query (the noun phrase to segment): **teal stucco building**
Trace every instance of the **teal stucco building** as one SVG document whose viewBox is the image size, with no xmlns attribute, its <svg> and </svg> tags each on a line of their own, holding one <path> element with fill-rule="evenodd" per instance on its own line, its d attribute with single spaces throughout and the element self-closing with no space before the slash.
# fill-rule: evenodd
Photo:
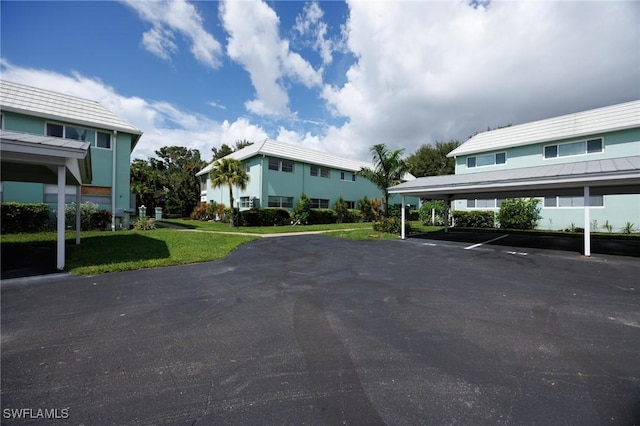
<svg viewBox="0 0 640 426">
<path fill-rule="evenodd" d="M 625 159 L 640 156 L 640 100 L 626 103 L 595 109 L 481 133 L 471 138 L 449 154 L 456 162 L 456 175 L 474 174 L 481 177 L 484 172 L 516 171 L 536 167 L 549 166 L 574 173 L 582 171 L 604 171 L 609 164 L 615 164 L 615 159 Z M 613 232 L 621 232 L 629 222 L 640 229 L 640 194 L 599 193 L 595 187 L 589 197 L 590 221 L 589 227 L 593 231 L 606 231 L 605 224 L 611 227 Z M 584 193 L 581 187 L 571 188 L 559 188 L 554 192 L 546 192 L 539 197 L 542 217 L 538 225 L 539 229 L 561 230 L 574 227 L 583 227 Z M 476 198 L 456 199 L 452 207 L 456 210 L 489 209 L 497 211 L 505 197 L 497 196 L 488 198 L 479 193 Z"/>
<path fill-rule="evenodd" d="M 540 200 L 542 218 L 537 227 L 541 229 L 562 230 L 576 228 L 584 228 L 585 255 L 590 256 L 590 231 L 619 232 L 637 232 L 640 227 L 640 99 L 629 102 L 508 127 L 477 134 L 447 155 L 456 159 L 455 175 L 420 178 L 391 187 L 388 192 L 405 196 L 418 196 L 424 199 L 442 199 L 458 210 L 485 209 L 498 210 L 504 199 L 511 198 L 534 197 Z"/>
<path fill-rule="evenodd" d="M 2 131 L 16 138 L 19 134 L 23 138 L 33 135 L 51 137 L 50 142 L 43 140 L 43 144 L 54 143 L 64 150 L 64 141 L 88 143 L 91 175 L 89 183 L 83 183 L 80 188 L 81 202 L 90 201 L 98 204 L 99 208 L 111 211 L 114 217 L 113 228 L 125 209 L 132 210 L 136 207 L 130 193 L 130 154 L 140 139 L 142 132 L 117 116 L 97 102 L 7 81 L 0 80 L 0 118 Z M 24 181 L 6 180 L 4 172 L 1 184 L 1 198 L 3 202 L 12 201 L 30 203 L 57 203 L 58 185 L 40 181 L 25 174 Z M 76 185 L 65 185 L 65 203 L 76 202 Z M 20 168 L 18 163 L 14 168 Z"/>
<path fill-rule="evenodd" d="M 373 168 L 372 164 L 343 158 L 322 152 L 267 139 L 231 153 L 228 157 L 236 159 L 245 164 L 250 180 L 245 191 L 234 188 L 234 198 L 241 210 L 257 207 L 265 208 L 272 207 L 292 210 L 304 192 L 311 200 L 313 208 L 332 208 L 341 195 L 351 209 L 355 209 L 359 200 L 366 196 L 370 198 L 382 198 L 382 192 L 373 183 L 355 174 L 363 167 Z M 212 167 L 212 163 L 197 173 L 201 183 L 201 203 L 214 201 L 229 206 L 228 187 L 212 188 L 209 173 Z M 418 208 L 418 198 L 412 197 L 405 201 L 414 208 Z M 390 198 L 390 204 L 400 204 L 402 198 L 395 196 Z M 414 178 L 407 174 L 406 179 Z"/>
</svg>

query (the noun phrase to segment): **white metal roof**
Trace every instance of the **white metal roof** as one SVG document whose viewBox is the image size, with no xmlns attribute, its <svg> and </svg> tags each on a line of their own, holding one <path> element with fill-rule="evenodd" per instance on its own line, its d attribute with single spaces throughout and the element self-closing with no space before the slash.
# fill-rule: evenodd
<svg viewBox="0 0 640 426">
<path fill-rule="evenodd" d="M 242 161 L 258 155 L 262 155 L 329 167 L 336 169 L 353 172 L 359 171 L 363 167 L 372 167 L 371 163 L 347 159 L 323 152 L 281 142 L 269 139 L 263 141 L 257 142 L 249 146 L 230 154 L 226 158 L 233 158 Z M 197 173 L 198 176 L 206 174 L 211 170 L 213 163 L 212 163 Z M 407 178 L 413 178 L 412 175 Z"/>
<path fill-rule="evenodd" d="M 508 196 L 543 196 L 550 193 L 557 194 L 586 186 L 594 187 L 593 194 L 604 193 L 640 193 L 640 155 L 620 158 L 607 159 L 548 165 L 477 173 L 424 177 L 389 188 L 390 193 L 420 196 L 424 198 L 476 198 L 481 195 L 493 194 L 493 196 L 511 194 Z"/>
<path fill-rule="evenodd" d="M 109 130 L 117 130 L 134 135 L 134 146 L 143 132 L 120 118 L 97 102 L 60 93 L 24 85 L 0 79 L 0 108 L 5 111 L 21 113 L 43 118 Z"/>
<path fill-rule="evenodd" d="M 92 173 L 90 144 L 87 142 L 19 132 L 0 130 L 0 154 L 2 180 L 51 183 L 57 183 L 56 171 L 51 165 L 65 165 L 67 170 L 68 182 L 83 184 L 89 184 L 92 180 Z"/>
<path fill-rule="evenodd" d="M 601 133 L 640 127 L 640 100 L 629 102 L 552 118 L 479 133 L 468 140 L 447 155 L 453 157 L 483 152 L 488 152 L 507 148 L 570 138 L 597 135 Z"/>
</svg>

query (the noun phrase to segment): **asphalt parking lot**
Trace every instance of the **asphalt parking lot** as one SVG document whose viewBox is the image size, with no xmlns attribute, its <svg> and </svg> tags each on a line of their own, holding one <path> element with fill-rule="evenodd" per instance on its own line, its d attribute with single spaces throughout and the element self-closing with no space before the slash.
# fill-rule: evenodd
<svg viewBox="0 0 640 426">
<path fill-rule="evenodd" d="M 32 418 L 38 409 L 53 410 L 63 419 L 30 419 L 25 423 L 46 424 L 359 424 L 419 425 L 444 424 L 525 424 L 618 425 L 640 424 L 640 259 L 632 256 L 602 256 L 588 259 L 568 251 L 522 250 L 517 247 L 484 245 L 469 249 L 468 242 L 418 239 L 366 242 L 315 235 L 264 239 L 242 246 L 223 261 L 85 277 L 58 277 L 50 280 L 2 283 L 1 374 L 2 424 L 22 424 L 11 416 L 27 408 Z"/>
</svg>

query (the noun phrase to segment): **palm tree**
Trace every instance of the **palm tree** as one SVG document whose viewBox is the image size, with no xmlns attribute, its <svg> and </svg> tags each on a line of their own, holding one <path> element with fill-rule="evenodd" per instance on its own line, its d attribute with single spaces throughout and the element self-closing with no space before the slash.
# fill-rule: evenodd
<svg viewBox="0 0 640 426">
<path fill-rule="evenodd" d="M 222 187 L 220 186 L 228 185 L 231 211 L 234 212 L 233 186 L 237 186 L 240 190 L 245 190 L 249 181 L 249 177 L 244 167 L 243 163 L 238 160 L 231 158 L 223 158 L 218 160 L 213 164 L 213 168 L 210 172 L 211 184 L 212 188 Z M 230 218 L 230 227 L 234 227 L 233 213 Z"/>
<path fill-rule="evenodd" d="M 383 192 L 385 205 L 384 214 L 387 217 L 389 209 L 389 195 L 388 188 L 401 182 L 402 178 L 409 169 L 409 165 L 401 156 L 404 150 L 402 149 L 391 151 L 383 144 L 376 144 L 371 147 L 370 151 L 373 157 L 374 169 L 366 167 L 361 168 L 357 175 L 361 176 L 369 180 L 379 188 Z"/>
</svg>

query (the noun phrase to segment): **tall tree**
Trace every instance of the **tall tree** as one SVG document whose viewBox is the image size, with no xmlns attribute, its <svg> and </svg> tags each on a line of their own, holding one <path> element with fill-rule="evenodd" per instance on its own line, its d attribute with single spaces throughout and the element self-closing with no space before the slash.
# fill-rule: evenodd
<svg viewBox="0 0 640 426">
<path fill-rule="evenodd" d="M 158 166 L 163 172 L 166 195 L 165 207 L 168 214 L 186 217 L 193 211 L 194 207 L 198 204 L 200 196 L 200 183 L 196 173 L 207 164 L 201 159 L 199 150 L 195 149 L 190 149 L 180 146 L 170 146 L 161 148 L 155 152 L 162 164 Z"/>
<path fill-rule="evenodd" d="M 232 153 L 248 146 L 252 145 L 254 143 L 247 140 L 237 140 L 234 147 L 230 147 L 230 146 L 226 144 L 221 144 L 220 148 L 214 147 L 212 149 L 213 157 L 212 161 L 215 161 L 224 157 Z"/>
<path fill-rule="evenodd" d="M 361 168 L 356 174 L 369 180 L 377 186 L 383 193 L 385 204 L 385 209 L 384 214 L 387 215 L 389 210 L 389 195 L 388 188 L 401 182 L 404 175 L 408 172 L 409 168 L 408 163 L 402 157 L 403 149 L 391 151 L 383 144 L 375 144 L 370 149 L 373 159 L 374 167 L 373 169 L 365 167 Z"/>
<path fill-rule="evenodd" d="M 199 151 L 179 146 L 170 146 L 154 151 L 158 158 L 151 158 L 146 161 L 138 159 L 134 160 L 131 167 L 131 191 L 136 194 L 137 201 L 149 207 L 162 207 L 167 214 L 183 217 L 187 217 L 199 201 L 200 191 L 200 183 L 195 174 L 207 164 L 201 160 Z"/>
<path fill-rule="evenodd" d="M 234 210 L 233 186 L 237 186 L 241 190 L 245 190 L 249 181 L 249 176 L 246 171 L 243 163 L 238 160 L 230 158 L 224 158 L 216 161 L 213 165 L 213 167 L 210 172 L 211 184 L 213 188 L 215 188 L 227 185 L 229 189 L 230 206 L 232 211 Z M 233 215 L 230 216 L 230 227 L 233 227 Z"/>
<path fill-rule="evenodd" d="M 455 174 L 455 159 L 447 157 L 447 154 L 459 146 L 460 142 L 456 140 L 451 140 L 447 142 L 436 142 L 434 146 L 424 144 L 416 150 L 416 152 L 407 158 L 410 173 L 417 177 Z"/>
</svg>

